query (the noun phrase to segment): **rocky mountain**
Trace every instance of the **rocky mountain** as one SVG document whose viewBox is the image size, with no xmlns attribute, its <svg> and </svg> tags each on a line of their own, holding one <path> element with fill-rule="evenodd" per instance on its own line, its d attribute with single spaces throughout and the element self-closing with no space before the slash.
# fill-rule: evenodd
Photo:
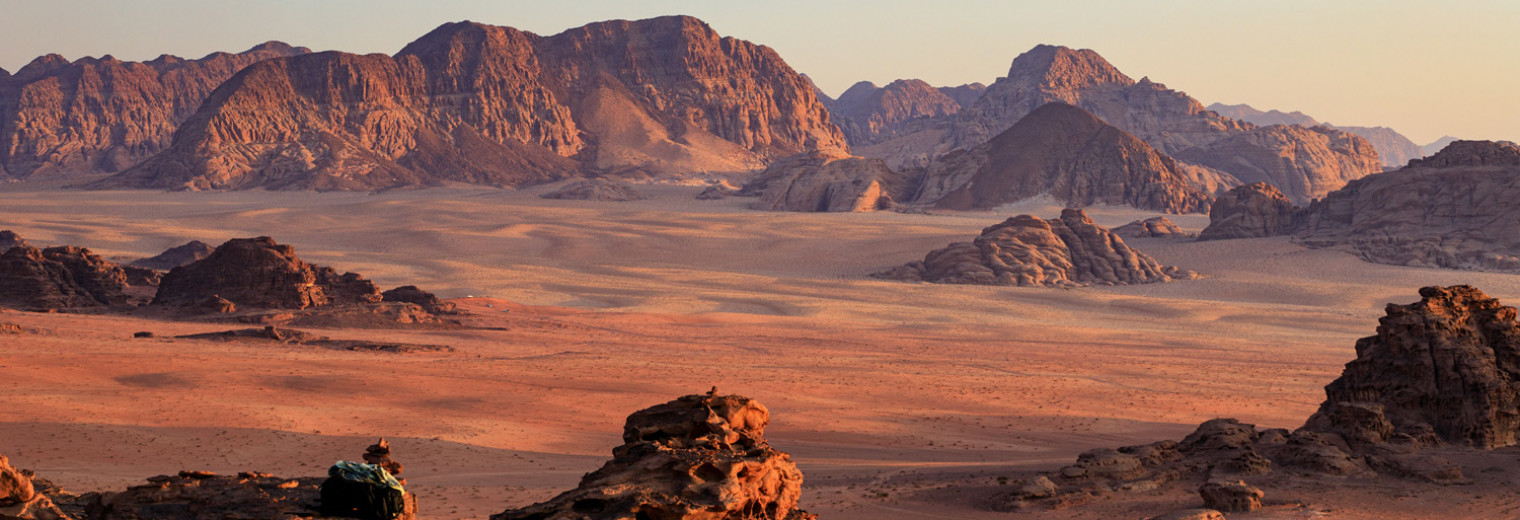
<svg viewBox="0 0 1520 520">
<path fill-rule="evenodd" d="M 1266 182 L 1279 188 L 1290 199 L 1300 204 L 1321 197 L 1353 180 L 1381 171 L 1379 156 L 1366 140 L 1356 135 L 1327 127 L 1306 127 L 1277 125 L 1253 128 L 1227 136 L 1206 145 L 1182 151 L 1175 156 L 1184 161 L 1228 172 L 1243 183 Z"/>
<path fill-rule="evenodd" d="M 1338 145 L 1338 140 L 1303 133 L 1270 131 L 1243 139 L 1252 146 L 1236 141 L 1215 146 L 1219 141 L 1255 130 L 1257 126 L 1228 118 L 1207 109 L 1191 96 L 1145 78 L 1135 82 L 1093 51 L 1041 45 L 1013 59 L 1008 75 L 991 84 L 979 99 L 942 123 L 877 144 L 853 148 L 858 155 L 886 158 L 892 167 L 922 167 L 957 149 L 970 149 L 990 140 L 1042 105 L 1058 102 L 1080 107 L 1107 123 L 1132 134 L 1164 154 L 1184 160 L 1184 154 L 1215 158 L 1211 166 L 1247 182 L 1277 172 L 1293 175 L 1302 174 L 1325 180 L 1357 177 L 1381 171 L 1371 145 Z M 1269 155 L 1258 149 L 1274 140 L 1286 140 L 1288 149 L 1305 151 L 1301 153 Z M 1321 182 L 1294 182 L 1319 186 Z M 1233 155 L 1249 152 L 1250 158 Z"/>
<path fill-rule="evenodd" d="M 961 284 L 1040 286 L 1118 285 L 1162 282 L 1197 276 L 1192 272 L 1161 265 L 1148 256 L 1129 248 L 1120 237 L 1097 225 L 1081 209 L 1066 209 L 1058 219 L 1044 220 L 1028 215 L 1021 215 L 987 228 L 972 242 L 953 243 L 945 248 L 929 252 L 925 258 L 872 276 L 895 280 Z"/>
<path fill-rule="evenodd" d="M 843 93 L 830 109 L 835 123 L 839 125 L 851 145 L 867 145 L 887 140 L 922 125 L 958 112 L 963 106 L 942 89 L 935 88 L 920 79 L 896 80 L 882 88 L 868 82 L 859 82 Z M 968 85 L 965 92 L 950 90 L 963 97 L 969 97 L 973 94 Z"/>
<path fill-rule="evenodd" d="M 194 61 L 166 55 L 147 62 L 126 62 L 110 57 L 84 58 L 71 62 L 55 54 L 39 57 L 9 77 L 0 74 L 0 177 L 66 176 L 124 170 L 168 146 L 178 125 L 188 119 L 216 87 L 250 64 L 264 60 L 306 54 L 310 50 L 271 41 L 238 54 L 215 53 Z"/>
<path fill-rule="evenodd" d="M 1297 125 L 1307 127 L 1320 126 L 1319 122 L 1312 117 L 1299 111 L 1287 113 L 1274 109 L 1264 112 L 1247 104 L 1228 105 L 1216 102 L 1205 108 L 1227 118 L 1250 123 L 1259 126 L 1284 125 Z"/>
<path fill-rule="evenodd" d="M 644 20 L 600 22 L 546 37 L 515 29 L 467 22 L 444 24 L 391 56 L 329 52 L 265 61 L 241 71 L 220 87 L 182 127 L 171 146 L 149 160 L 98 185 L 185 189 L 379 189 L 453 181 L 508 186 L 544 182 L 568 176 L 583 168 L 610 173 L 630 170 L 676 174 L 715 171 L 745 171 L 811 148 L 845 148 L 845 140 L 809 83 L 769 48 L 722 36 L 694 17 L 674 16 Z"/>
<path fill-rule="evenodd" d="M 1423 157 L 1436 152 L 1439 148 L 1427 152 L 1406 137 L 1391 128 L 1385 127 L 1337 126 L 1319 122 L 1312 117 L 1298 111 L 1287 113 L 1276 110 L 1264 112 L 1247 104 L 1229 105 L 1214 103 L 1206 108 L 1227 117 L 1261 126 L 1284 125 L 1296 125 L 1308 128 L 1319 126 L 1326 126 L 1363 137 L 1374 147 L 1384 167 L 1396 168 L 1404 166 L 1409 160 Z"/>
<path fill-rule="evenodd" d="M 1444 136 L 1439 139 L 1431 143 L 1421 146 L 1421 157 L 1427 157 L 1433 155 L 1439 152 L 1447 146 L 1454 142 L 1458 141 L 1461 139 L 1451 136 Z"/>
<path fill-rule="evenodd" d="M 614 457 L 599 469 L 583 476 L 578 486 L 547 501 L 491 515 L 491 520 L 567 519 L 604 520 L 641 518 L 660 519 L 733 519 L 816 520 L 817 516 L 798 509 L 804 476 L 787 454 L 770 447 L 763 435 L 770 418 L 768 409 L 755 400 L 736 395 L 718 396 L 715 390 L 706 395 L 690 395 L 629 415 L 623 431 L 624 444 L 612 450 Z"/>
<path fill-rule="evenodd" d="M 858 157 L 836 152 L 817 151 L 786 158 L 776 161 L 743 189 L 740 193 L 759 194 L 760 200 L 751 206 L 756 209 L 776 211 L 829 212 L 853 212 L 891 209 L 900 201 L 906 201 L 915 185 L 913 176 L 899 173 L 887 167 L 884 160 Z"/>
<path fill-rule="evenodd" d="M 968 107 L 975 103 L 986 92 L 986 85 L 977 82 L 951 87 L 939 87 L 938 90 L 955 101 L 962 108 Z"/>
<path fill-rule="evenodd" d="M 965 151 L 957 151 L 935 160 L 927 169 L 913 202 L 951 209 L 986 209 L 1044 194 L 1075 208 L 1097 204 L 1129 205 L 1137 208 L 1176 213 L 1207 212 L 1211 194 L 1199 189 L 1197 178 L 1214 177 L 1214 184 L 1228 182 L 1203 169 L 1180 164 L 1129 133 L 1107 124 L 1077 107 L 1061 103 L 1045 104 L 988 142 Z"/>
</svg>

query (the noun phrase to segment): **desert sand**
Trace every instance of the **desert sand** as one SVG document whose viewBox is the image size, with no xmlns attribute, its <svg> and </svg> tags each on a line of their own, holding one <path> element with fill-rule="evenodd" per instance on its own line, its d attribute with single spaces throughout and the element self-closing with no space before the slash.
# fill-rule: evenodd
<svg viewBox="0 0 1520 520">
<path fill-rule="evenodd" d="M 1085 449 L 1180 438 L 1202 421 L 1224 415 L 1266 427 L 1296 428 L 1314 411 L 1360 337 L 1371 334 L 1386 302 L 1413 302 L 1420 286 L 1471 284 L 1506 302 L 1520 301 L 1520 278 L 1510 275 L 1373 265 L 1337 250 L 1309 250 L 1283 238 L 1201 242 L 1164 238 L 1126 240 L 1161 263 L 1200 272 L 1203 279 L 1135 286 L 1064 289 L 915 284 L 870 279 L 865 275 L 907 262 L 1018 213 L 1054 218 L 1061 207 L 1038 201 L 981 212 L 816 214 L 746 210 L 752 199 L 692 200 L 700 186 L 642 186 L 650 200 L 609 203 L 539 199 L 552 185 L 518 191 L 457 187 L 377 193 L 79 191 L 0 185 L 0 229 L 13 229 L 34 245 L 73 244 L 119 259 L 145 257 L 195 238 L 214 244 L 235 237 L 270 235 L 310 262 L 365 274 L 385 288 L 410 284 L 432 290 L 476 314 L 468 331 L 312 330 L 330 337 L 447 345 L 454 351 L 396 354 L 234 344 L 165 338 L 234 327 L 136 317 L 0 312 L 0 321 L 29 328 L 28 334 L 0 338 L 0 452 L 75 492 L 119 488 L 151 475 L 193 469 L 319 476 L 334 459 L 355 459 L 376 436 L 390 438 L 426 518 L 476 518 L 553 496 L 605 461 L 629 412 L 712 387 L 760 400 L 771 409 L 770 443 L 793 456 L 807 476 L 802 506 L 829 519 L 918 518 L 1139 518 L 1198 503 L 1196 495 L 1158 494 L 1124 504 L 1045 513 L 991 513 L 974 503 L 1002 477 L 1064 465 Z M 1506 517 L 1515 493 L 1483 486 L 1337 489 L 1331 482 L 1276 501 L 1340 501 L 1324 507 L 1280 507 L 1240 518 L 1407 518 Z M 1100 225 L 1115 226 L 1156 214 L 1102 206 L 1087 211 Z M 1206 216 L 1169 217 L 1190 232 L 1204 228 Z M 157 339 L 132 339 L 134 331 L 153 331 Z"/>
</svg>

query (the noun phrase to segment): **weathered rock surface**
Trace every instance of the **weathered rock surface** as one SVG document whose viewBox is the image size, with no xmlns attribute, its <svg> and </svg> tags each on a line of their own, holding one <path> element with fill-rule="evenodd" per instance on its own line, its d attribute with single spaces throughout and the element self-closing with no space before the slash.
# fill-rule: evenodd
<svg viewBox="0 0 1520 520">
<path fill-rule="evenodd" d="M 43 491 L 34 487 L 33 476 L 30 472 L 12 467 L 5 456 L 0 455 L 0 518 L 34 520 L 63 520 L 68 518 Z"/>
<path fill-rule="evenodd" d="M 1347 364 L 1340 378 L 1326 387 L 1327 398 L 1318 412 L 1307 421 L 1305 429 L 1338 435 L 1354 443 L 1371 444 L 1392 441 L 1396 436 L 1416 440 L 1429 433 L 1443 441 L 1486 449 L 1515 445 L 1520 431 L 1520 381 L 1520 328 L 1515 311 L 1471 286 L 1423 287 L 1420 302 L 1408 305 L 1389 304 L 1375 335 L 1357 341 L 1357 359 Z"/>
<path fill-rule="evenodd" d="M 1254 183 L 1235 188 L 1214 200 L 1210 213 L 1210 225 L 1199 234 L 1199 240 L 1212 240 L 1267 237 L 1285 235 L 1294 229 L 1297 209 L 1278 188 L 1266 183 Z"/>
<path fill-rule="evenodd" d="M 741 191 L 759 193 L 760 200 L 752 205 L 756 209 L 776 211 L 829 212 L 852 212 L 890 209 L 906 197 L 912 185 L 909 176 L 890 170 L 882 160 L 857 157 L 838 152 L 816 151 L 776 161 Z"/>
<path fill-rule="evenodd" d="M 414 304 L 433 314 L 452 314 L 458 312 L 455 304 L 443 301 L 434 294 L 414 286 L 409 285 L 400 287 L 381 293 L 383 302 L 397 302 Z"/>
<path fill-rule="evenodd" d="M 217 86 L 250 64 L 267 59 L 301 55 L 310 50 L 271 41 L 238 54 L 214 53 L 194 61 L 166 55 L 147 62 L 124 62 L 111 57 L 81 59 L 69 62 L 57 55 L 39 57 L 7 80 L 0 80 L 0 171 L 15 177 L 70 175 L 120 171 L 167 147 L 177 127 L 191 115 Z"/>
<path fill-rule="evenodd" d="M 705 395 L 692 395 L 634 413 L 626 422 L 623 436 L 625 444 L 613 450 L 614 458 L 598 470 L 584 476 L 579 486 L 550 500 L 491 516 L 491 520 L 584 520 L 641 518 L 722 520 L 815 518 L 796 509 L 804 477 L 787 455 L 770 447 L 762 436 L 770 418 L 767 408 L 753 400 L 738 396 L 716 396 L 715 391 Z"/>
<path fill-rule="evenodd" d="M 956 113 L 962 108 L 961 104 L 943 90 L 931 86 L 921 79 L 895 80 L 882 88 L 865 81 L 858 83 L 842 94 L 830 109 L 835 123 L 839 125 L 848 141 L 853 146 L 869 145 L 887 140 L 914 129 L 913 124 L 921 124 Z M 970 93 L 956 92 L 964 97 L 969 97 Z"/>
<path fill-rule="evenodd" d="M 193 240 L 185 244 L 167 249 L 158 255 L 133 261 L 129 265 L 142 268 L 163 271 L 167 271 L 177 267 L 189 264 L 209 256 L 215 250 L 212 246 L 198 240 Z"/>
<path fill-rule="evenodd" d="M 1192 236 L 1166 217 L 1153 217 L 1142 220 L 1137 220 L 1110 230 L 1120 237 L 1135 238 L 1159 238 Z"/>
<path fill-rule="evenodd" d="M 954 243 L 943 249 L 932 251 L 924 259 L 873 276 L 895 280 L 988 285 L 1051 286 L 1116 285 L 1162 282 L 1195 277 L 1195 273 L 1159 264 L 1149 256 L 1129 248 L 1120 237 L 1097 225 L 1080 209 L 1066 209 L 1058 219 L 1043 220 L 1025 214 L 987 228 L 972 243 Z"/>
<path fill-rule="evenodd" d="M 451 181 L 508 186 L 545 182 L 569 176 L 582 166 L 606 172 L 632 167 L 664 172 L 742 170 L 812 148 L 844 148 L 843 136 L 806 81 L 769 48 L 719 35 L 704 23 L 691 17 L 672 16 L 645 20 L 600 22 L 546 37 L 510 28 L 465 22 L 444 24 L 392 56 L 328 52 L 262 62 L 227 80 L 181 128 L 169 149 L 98 186 L 204 189 L 274 188 L 371 190 Z"/>
<path fill-rule="evenodd" d="M 1052 102 L 1037 109 L 991 141 L 966 151 L 951 153 L 930 164 L 912 201 L 952 209 L 986 209 L 1044 194 L 1070 206 L 1088 206 L 1096 204 L 1127 205 L 1137 208 L 1175 213 L 1192 213 L 1208 211 L 1210 195 L 1195 187 L 1188 169 L 1135 137 L 1074 106 Z"/>
<path fill-rule="evenodd" d="M 211 301 L 224 300 L 240 308 L 285 309 L 303 309 L 333 305 L 376 303 L 382 300 L 380 293 L 373 283 L 354 273 L 339 274 L 329 268 L 313 266 L 299 259 L 291 246 L 277 244 L 267 236 L 247 239 L 233 239 L 216 248 L 208 257 L 184 266 L 176 267 L 164 276 L 152 304 L 190 310 L 201 309 Z"/>
<path fill-rule="evenodd" d="M 1359 136 L 1324 126 L 1310 128 L 1275 125 L 1236 132 L 1213 141 L 1174 153 L 1178 159 L 1228 172 L 1244 183 L 1267 182 L 1278 188 L 1292 201 L 1301 204 L 1344 186 L 1347 182 L 1382 171 L 1381 162 L 1371 144 Z"/>
<path fill-rule="evenodd" d="M 1249 512 L 1261 509 L 1261 499 L 1265 496 L 1261 490 L 1242 481 L 1209 481 L 1199 488 L 1199 492 L 1204 502 L 1205 507 L 1224 512 Z"/>
<path fill-rule="evenodd" d="M 541 198 L 549 199 L 580 200 L 610 202 L 621 202 L 647 199 L 648 197 L 628 183 L 614 179 L 601 177 L 590 179 L 584 179 L 571 182 L 553 191 L 541 194 Z"/>
<path fill-rule="evenodd" d="M 120 266 L 102 259 L 87 249 L 69 246 L 52 247 L 41 250 L 28 246 L 17 246 L 0 255 L 0 305 L 31 310 L 59 310 L 115 307 L 127 304 L 127 276 Z"/>
<path fill-rule="evenodd" d="M 29 245 L 28 243 L 16 233 L 10 230 L 0 230 L 0 253 L 7 251 L 13 247 Z"/>
<path fill-rule="evenodd" d="M 1229 105 L 1215 103 L 1206 108 L 1226 117 L 1260 126 L 1285 125 L 1296 125 L 1308 128 L 1324 125 L 1363 137 L 1372 145 L 1381 160 L 1382 166 L 1396 168 L 1405 165 L 1410 159 L 1417 159 L 1436 152 L 1439 148 L 1427 152 L 1403 135 L 1388 127 L 1339 126 L 1321 122 L 1310 116 L 1298 111 L 1287 113 L 1276 110 L 1262 111 L 1245 104 Z"/>
<path fill-rule="evenodd" d="M 943 122 L 884 142 L 854 148 L 856 154 L 887 159 L 890 167 L 924 167 L 940 156 L 959 149 L 971 149 L 992 139 L 1044 104 L 1059 102 L 1076 106 L 1149 144 L 1159 152 L 1185 162 L 1194 160 L 1181 154 L 1193 149 L 1213 167 L 1244 182 L 1264 181 L 1269 173 L 1293 185 L 1310 184 L 1318 190 L 1314 196 L 1341 186 L 1334 180 L 1353 178 L 1379 171 L 1374 149 L 1362 139 L 1331 133 L 1257 130 L 1255 125 L 1237 121 L 1206 109 L 1192 97 L 1145 78 L 1133 81 L 1093 51 L 1041 45 L 1015 58 L 1007 75 L 990 85 L 979 99 Z M 1245 135 L 1223 146 L 1215 142 Z M 1294 175 L 1312 176 L 1314 181 L 1296 179 Z M 1297 191 L 1286 185 L 1282 189 L 1296 196 Z M 1223 191 L 1200 185 L 1211 194 Z M 1285 152 L 1302 148 L 1302 155 Z M 1232 182 L 1221 187 L 1227 189 L 1237 184 Z"/>
<path fill-rule="evenodd" d="M 1302 210 L 1293 233 L 1304 244 L 1313 247 L 1345 247 L 1367 261 L 1396 265 L 1520 272 L 1520 228 L 1510 224 L 1520 221 L 1520 206 L 1513 203 L 1520 195 L 1520 147 L 1506 142 L 1458 141 L 1432 157 L 1411 161 L 1408 167 L 1358 180 Z"/>
<path fill-rule="evenodd" d="M 986 86 L 978 82 L 974 82 L 953 87 L 939 87 L 938 90 L 955 101 L 962 108 L 969 107 L 978 100 L 986 92 Z"/>
<path fill-rule="evenodd" d="M 1150 518 L 1149 520 L 1226 520 L 1225 515 L 1217 510 L 1209 509 L 1185 509 L 1167 513 Z"/>
</svg>

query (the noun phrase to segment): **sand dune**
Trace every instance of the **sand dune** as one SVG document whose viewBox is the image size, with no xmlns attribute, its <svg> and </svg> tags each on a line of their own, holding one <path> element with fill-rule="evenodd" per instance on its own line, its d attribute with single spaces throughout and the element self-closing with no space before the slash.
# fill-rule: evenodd
<svg viewBox="0 0 1520 520">
<path fill-rule="evenodd" d="M 373 435 L 390 437 L 429 518 L 476 518 L 565 490 L 607 456 L 628 412 L 711 387 L 760 399 L 773 411 L 770 442 L 793 455 L 809 478 L 803 506 L 828 518 L 995 517 L 940 486 L 947 482 L 978 483 L 1024 468 L 1060 466 L 1085 449 L 1181 437 L 1203 420 L 1226 415 L 1267 427 L 1296 427 L 1314 410 L 1360 336 L 1371 334 L 1384 303 L 1414 301 L 1420 285 L 1470 283 L 1503 300 L 1520 298 L 1520 277 L 1373 265 L 1340 251 L 1304 249 L 1283 238 L 1193 243 L 1165 238 L 1127 241 L 1161 262 L 1200 272 L 1205 279 L 1160 284 L 1072 290 L 909 284 L 865 278 L 1023 211 L 1050 219 L 1060 207 L 1035 202 L 997 210 L 938 215 L 765 213 L 743 209 L 748 199 L 691 200 L 700 187 L 648 186 L 651 200 L 615 203 L 539 200 L 543 187 L 520 191 L 455 188 L 365 194 L 290 192 L 185 193 L 55 191 L 15 185 L 0 188 L 0 229 L 13 229 L 35 245 L 76 243 L 111 257 L 142 258 L 195 238 L 214 244 L 231 237 L 271 235 L 313 263 L 362 273 L 386 287 L 412 283 L 456 299 L 487 330 L 439 331 L 318 330 L 323 336 L 450 345 L 456 351 L 399 355 L 129 337 L 141 329 L 164 336 L 225 330 L 225 325 L 154 321 L 146 318 L 0 312 L 0 320 L 33 329 L 33 334 L 0 337 L 0 453 L 78 490 L 117 487 L 150 475 L 194 468 L 319 475 L 332 459 L 357 457 Z M 1150 215 L 1122 208 L 1090 208 L 1098 223 L 1114 227 Z M 1173 217 L 1194 232 L 1206 217 Z"/>
</svg>

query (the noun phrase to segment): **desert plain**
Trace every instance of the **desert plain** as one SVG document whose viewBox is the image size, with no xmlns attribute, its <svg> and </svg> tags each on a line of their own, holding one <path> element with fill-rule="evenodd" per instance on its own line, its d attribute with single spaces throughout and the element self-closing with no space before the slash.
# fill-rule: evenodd
<svg viewBox="0 0 1520 520">
<path fill-rule="evenodd" d="M 39 245 L 80 244 L 110 259 L 139 259 L 193 239 L 215 244 L 234 237 L 271 236 L 313 263 L 364 274 L 382 286 L 420 285 L 468 309 L 467 330 L 311 329 L 325 336 L 449 346 L 450 352 L 356 352 L 173 339 L 175 335 L 226 330 L 226 324 L 167 321 L 151 316 L 0 312 L 0 319 L 33 332 L 0 340 L 25 343 L 0 350 L 0 433 L 8 458 L 77 492 L 120 488 L 152 475 L 189 469 L 319 476 L 333 460 L 356 457 L 376 436 L 389 438 L 427 518 L 477 518 L 551 497 L 600 465 L 620 441 L 623 418 L 636 410 L 712 388 L 759 399 L 773 414 L 766 436 L 807 474 L 801 506 L 828 519 L 923 518 L 1142 518 L 1199 503 L 1192 492 L 1157 493 L 1065 510 L 1018 513 L 989 512 L 980 504 L 1004 479 L 1068 464 L 1086 449 L 1181 438 L 1206 419 L 1230 416 L 1261 427 L 1297 428 L 1316 409 L 1359 338 L 1373 333 L 1385 304 L 1414 302 L 1421 286 L 1471 284 L 1506 302 L 1520 300 L 1520 279 L 1512 275 L 1376 265 L 1339 250 L 1309 250 L 1285 237 L 1207 242 L 1168 238 L 1127 240 L 1162 263 L 1199 272 L 1203 278 L 1160 284 L 1069 289 L 943 285 L 876 280 L 867 275 L 907 262 L 1018 213 L 1054 218 L 1061 206 L 1036 201 L 985 212 L 763 213 L 746 207 L 754 199 L 692 200 L 700 186 L 650 186 L 648 201 L 602 202 L 539 199 L 554 185 L 515 190 L 451 187 L 373 193 L 88 191 L 26 184 L 0 185 L 0 225 Z M 1512 518 L 1519 502 L 1507 479 L 1520 469 L 1503 466 L 1469 487 L 1402 484 L 1340 487 L 1334 478 L 1307 482 L 1298 496 L 1269 495 L 1267 509 L 1230 518 Z M 1117 226 L 1152 214 L 1121 206 L 1087 208 L 1101 226 Z M 1191 232 L 1207 226 L 1207 216 L 1170 216 Z"/>
</svg>

